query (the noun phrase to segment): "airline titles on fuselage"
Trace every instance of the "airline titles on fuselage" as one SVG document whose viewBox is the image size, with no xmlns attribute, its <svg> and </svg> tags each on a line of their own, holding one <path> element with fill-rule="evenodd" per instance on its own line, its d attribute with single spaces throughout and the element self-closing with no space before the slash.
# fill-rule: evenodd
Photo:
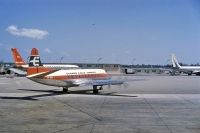
<svg viewBox="0 0 200 133">
<path fill-rule="evenodd" d="M 71 73 L 66 73 L 66 75 L 78 75 L 91 74 L 95 74 L 97 72 L 73 72 Z"/>
</svg>

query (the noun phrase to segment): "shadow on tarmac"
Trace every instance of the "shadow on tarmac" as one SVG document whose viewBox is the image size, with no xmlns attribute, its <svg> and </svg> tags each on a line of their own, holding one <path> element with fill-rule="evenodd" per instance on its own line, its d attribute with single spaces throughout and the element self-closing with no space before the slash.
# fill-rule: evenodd
<svg viewBox="0 0 200 133">
<path fill-rule="evenodd" d="M 115 94 L 118 92 L 103 93 L 99 92 L 98 94 L 94 94 L 90 92 L 93 90 L 89 89 L 91 90 L 84 90 L 70 91 L 66 93 L 62 92 L 63 91 L 53 90 L 38 90 L 22 89 L 17 89 L 19 90 L 28 91 L 41 92 L 48 93 L 46 94 L 42 94 L 30 96 L 20 97 L 13 97 L 7 96 L 3 97 L 5 96 L 0 96 L 0 99 L 8 99 L 23 100 L 30 100 L 35 101 L 39 100 L 37 98 L 43 97 L 54 96 L 61 95 L 74 94 L 89 95 L 107 96 L 118 97 L 138 97 L 136 96 L 125 95 L 119 94 Z"/>
</svg>

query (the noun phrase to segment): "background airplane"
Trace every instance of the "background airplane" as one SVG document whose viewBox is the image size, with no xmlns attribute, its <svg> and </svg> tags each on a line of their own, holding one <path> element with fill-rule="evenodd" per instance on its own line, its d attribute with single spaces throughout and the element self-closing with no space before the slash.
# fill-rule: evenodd
<svg viewBox="0 0 200 133">
<path fill-rule="evenodd" d="M 171 59 L 172 59 L 172 63 L 174 71 L 174 72 L 177 71 L 181 72 L 186 73 L 189 75 L 195 74 L 199 76 L 200 76 L 200 66 L 180 66 L 180 63 L 179 65 L 177 58 L 176 60 L 175 54 L 172 54 Z"/>
<path fill-rule="evenodd" d="M 39 54 L 37 49 L 33 48 L 31 52 L 31 55 L 29 61 L 29 66 L 27 69 L 27 78 L 33 81 L 43 84 L 52 86 L 63 87 L 63 92 L 67 92 L 69 87 L 73 87 L 80 86 L 89 85 L 93 86 L 93 93 L 98 93 L 99 90 L 103 89 L 104 84 L 105 85 L 117 85 L 122 84 L 126 81 L 124 80 L 113 80 L 109 74 L 107 74 L 105 70 L 101 69 L 74 69 L 70 70 L 56 69 L 46 67 L 45 68 L 41 62 Z"/>
<path fill-rule="evenodd" d="M 27 72 L 19 69 L 13 68 L 13 66 L 11 65 L 2 63 L 1 65 L 0 63 L 0 74 L 2 75 L 6 75 L 9 76 L 7 75 L 13 76 L 17 76 L 15 75 L 20 76 L 26 76 L 27 74 Z"/>
<path fill-rule="evenodd" d="M 10 74 L 10 71 L 9 70 L 5 68 L 4 64 L 0 64 L 0 74 L 4 75 L 5 74 Z"/>
</svg>

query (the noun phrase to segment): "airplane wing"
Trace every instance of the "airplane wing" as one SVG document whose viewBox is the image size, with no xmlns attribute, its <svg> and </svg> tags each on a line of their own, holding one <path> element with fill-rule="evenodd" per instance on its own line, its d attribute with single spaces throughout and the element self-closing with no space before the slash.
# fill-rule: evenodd
<svg viewBox="0 0 200 133">
<path fill-rule="evenodd" d="M 93 85 L 97 86 L 110 85 L 124 84 L 123 83 L 125 82 L 121 81 L 120 81 L 108 79 L 106 80 L 82 80 L 74 81 L 73 85 L 74 84 L 75 84 L 79 86 L 88 86 L 90 85 L 95 86 Z"/>
<path fill-rule="evenodd" d="M 9 68 L 10 71 L 15 73 L 19 75 L 20 76 L 26 76 L 27 74 L 28 73 L 24 71 L 19 69 L 13 68 Z"/>
<path fill-rule="evenodd" d="M 145 79 L 109 79 L 105 80 L 82 80 L 74 81 L 73 84 L 76 84 L 78 86 L 90 86 L 88 85 L 96 86 L 111 85 L 118 85 L 126 83 L 124 82 L 138 81 L 142 81 Z"/>
</svg>

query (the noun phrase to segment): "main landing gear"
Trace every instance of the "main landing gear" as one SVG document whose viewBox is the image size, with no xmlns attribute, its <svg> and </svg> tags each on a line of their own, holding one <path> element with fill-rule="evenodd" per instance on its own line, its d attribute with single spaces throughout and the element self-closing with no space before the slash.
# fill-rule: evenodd
<svg viewBox="0 0 200 133">
<path fill-rule="evenodd" d="M 63 91 L 64 93 L 68 93 L 68 87 L 63 87 Z"/>
<path fill-rule="evenodd" d="M 93 88 L 93 92 L 94 94 L 98 94 L 99 90 L 103 90 L 103 87 L 101 85 L 98 89 L 98 86 L 94 85 Z"/>
<path fill-rule="evenodd" d="M 93 92 L 94 94 L 98 94 L 99 90 L 103 90 L 103 87 L 101 86 L 100 85 L 98 89 L 98 86 L 94 85 L 93 88 Z M 63 87 L 63 91 L 64 93 L 68 93 L 68 87 Z"/>
<path fill-rule="evenodd" d="M 200 73 L 196 73 L 196 76 L 200 76 Z"/>
<path fill-rule="evenodd" d="M 193 73 L 188 73 L 188 76 L 191 76 L 192 74 Z"/>
</svg>

